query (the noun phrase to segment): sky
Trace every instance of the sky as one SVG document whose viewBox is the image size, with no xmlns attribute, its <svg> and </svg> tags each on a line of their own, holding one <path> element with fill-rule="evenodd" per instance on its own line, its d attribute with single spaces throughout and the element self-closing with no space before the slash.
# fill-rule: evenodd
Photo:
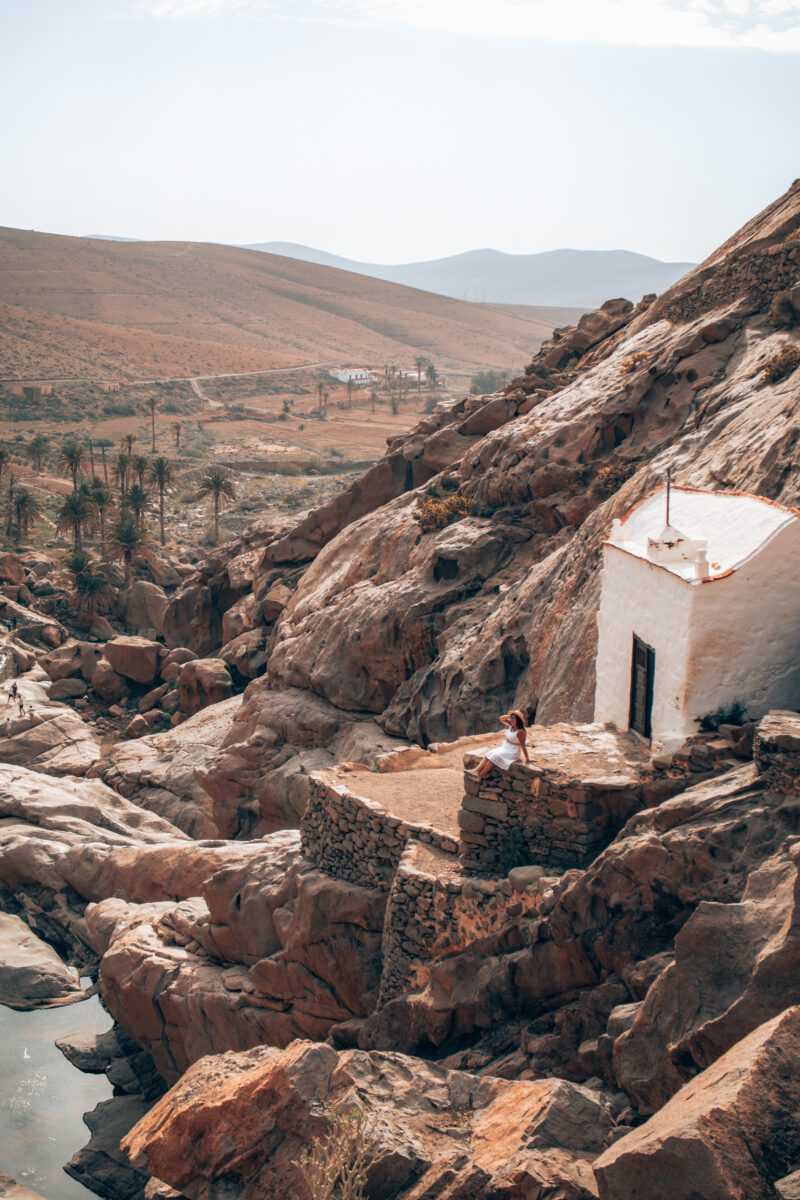
<svg viewBox="0 0 800 1200">
<path fill-rule="evenodd" d="M 800 3 L 783 0 L 0 0 L 0 225 L 68 234 L 227 242 L 296 241 L 361 260 L 387 263 L 427 259 L 482 247 L 525 253 L 564 247 L 635 250 L 669 260 L 698 261 L 800 176 Z"/>
</svg>

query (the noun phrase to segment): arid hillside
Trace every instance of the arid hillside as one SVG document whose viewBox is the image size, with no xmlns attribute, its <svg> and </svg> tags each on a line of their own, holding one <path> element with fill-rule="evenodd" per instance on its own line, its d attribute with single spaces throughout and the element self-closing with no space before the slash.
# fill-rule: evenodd
<svg viewBox="0 0 800 1200">
<path fill-rule="evenodd" d="M 126 243 L 58 236 L 5 228 L 0 231 L 0 377 L 42 377 L 141 378 L 243 372 L 314 363 L 412 364 L 416 354 L 425 353 L 446 370 L 519 367 L 558 322 L 549 311 L 538 318 L 535 308 L 520 314 L 493 306 L 466 303 L 323 266 L 220 245 L 185 243 Z"/>
</svg>

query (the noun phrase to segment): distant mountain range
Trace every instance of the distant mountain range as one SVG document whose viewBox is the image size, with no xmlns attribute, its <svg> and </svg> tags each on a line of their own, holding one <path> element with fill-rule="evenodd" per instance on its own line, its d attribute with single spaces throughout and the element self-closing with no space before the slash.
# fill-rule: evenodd
<svg viewBox="0 0 800 1200">
<path fill-rule="evenodd" d="M 563 249 L 525 255 L 508 254 L 492 249 L 482 249 L 434 260 L 395 265 L 364 263 L 295 243 L 270 242 L 251 244 L 247 248 L 351 272 L 463 300 L 505 304 L 594 308 L 609 298 L 622 296 L 635 301 L 648 292 L 661 293 L 696 265 L 688 262 L 666 262 L 626 250 L 603 251 Z"/>
</svg>

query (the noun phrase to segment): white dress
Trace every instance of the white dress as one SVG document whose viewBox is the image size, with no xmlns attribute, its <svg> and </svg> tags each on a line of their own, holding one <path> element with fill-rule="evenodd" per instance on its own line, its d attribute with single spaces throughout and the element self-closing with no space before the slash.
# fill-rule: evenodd
<svg viewBox="0 0 800 1200">
<path fill-rule="evenodd" d="M 501 742 L 498 746 L 486 752 L 485 757 L 497 767 L 506 770 L 521 757 L 521 750 L 516 731 L 507 729 Z"/>
</svg>

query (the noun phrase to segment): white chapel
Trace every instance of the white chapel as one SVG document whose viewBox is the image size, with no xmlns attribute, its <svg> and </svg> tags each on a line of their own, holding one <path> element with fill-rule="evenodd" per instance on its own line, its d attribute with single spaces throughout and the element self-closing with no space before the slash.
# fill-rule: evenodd
<svg viewBox="0 0 800 1200">
<path fill-rule="evenodd" d="M 655 750 L 672 751 L 698 729 L 699 718 L 739 701 L 755 719 L 771 708 L 800 709 L 800 512 L 754 495 L 666 485 L 636 504 L 621 520 L 615 520 L 604 550 L 596 668 L 595 721 L 612 723 L 620 730 L 632 729 L 651 740 Z"/>
</svg>

